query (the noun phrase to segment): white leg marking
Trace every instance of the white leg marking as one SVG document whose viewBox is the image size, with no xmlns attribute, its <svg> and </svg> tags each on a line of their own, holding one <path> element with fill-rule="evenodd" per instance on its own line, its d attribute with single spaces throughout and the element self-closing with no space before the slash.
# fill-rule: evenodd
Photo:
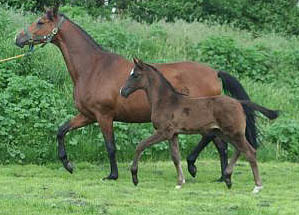
<svg viewBox="0 0 299 215">
<path fill-rule="evenodd" d="M 182 186 L 180 185 L 176 185 L 175 188 L 177 189 L 181 189 Z"/>
<path fill-rule="evenodd" d="M 260 192 L 263 188 L 263 186 L 255 186 L 252 192 L 254 194 L 256 194 Z"/>
</svg>

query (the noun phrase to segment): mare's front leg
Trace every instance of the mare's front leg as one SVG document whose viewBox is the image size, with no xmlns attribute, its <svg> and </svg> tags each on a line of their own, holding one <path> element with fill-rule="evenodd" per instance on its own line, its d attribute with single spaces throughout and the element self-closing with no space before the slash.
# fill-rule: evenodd
<svg viewBox="0 0 299 215">
<path fill-rule="evenodd" d="M 105 144 L 109 159 L 110 163 L 110 174 L 106 177 L 102 179 L 106 180 L 104 179 L 109 179 L 116 180 L 118 177 L 118 170 L 116 158 L 116 151 L 114 134 L 113 127 L 113 117 L 109 116 L 97 116 L 97 119 L 102 133 L 104 138 Z"/>
<path fill-rule="evenodd" d="M 195 162 L 200 153 L 208 144 L 215 136 L 213 135 L 204 135 L 201 140 L 198 144 L 192 151 L 188 156 L 187 158 L 188 170 L 190 174 L 194 177 L 196 176 L 197 169 L 195 165 Z"/>
<path fill-rule="evenodd" d="M 132 180 L 135 186 L 136 185 L 137 187 L 138 181 L 137 173 L 138 171 L 138 162 L 140 158 L 143 151 L 148 147 L 156 143 L 158 143 L 166 139 L 163 135 L 157 132 L 155 134 L 145 140 L 142 141 L 137 145 L 135 155 L 131 168 Z"/>
<path fill-rule="evenodd" d="M 228 164 L 228 155 L 227 157 L 228 144 L 224 141 L 217 137 L 213 139 L 213 141 L 218 151 L 220 157 L 221 169 L 221 177 L 216 181 L 219 182 L 223 182 L 224 180 L 224 173 L 226 168 Z"/>
<path fill-rule="evenodd" d="M 176 188 L 179 189 L 180 189 L 183 184 L 185 183 L 185 179 L 183 173 L 181 165 L 180 154 L 178 142 L 178 135 L 174 135 L 172 139 L 169 142 L 170 149 L 171 151 L 171 155 L 172 159 L 177 171 L 178 179 Z"/>
<path fill-rule="evenodd" d="M 63 124 L 59 129 L 57 134 L 58 146 L 58 156 L 59 158 L 62 162 L 65 169 L 71 173 L 73 172 L 73 168 L 72 165 L 67 158 L 67 154 L 65 149 L 64 140 L 65 135 L 70 131 L 78 128 L 83 127 L 94 122 L 94 121 L 86 117 L 80 113 L 81 114 L 79 114 L 69 121 Z"/>
</svg>

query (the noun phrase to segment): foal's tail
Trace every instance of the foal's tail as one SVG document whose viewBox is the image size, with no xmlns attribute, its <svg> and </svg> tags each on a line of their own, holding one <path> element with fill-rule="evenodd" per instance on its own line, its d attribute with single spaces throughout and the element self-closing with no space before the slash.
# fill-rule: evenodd
<svg viewBox="0 0 299 215">
<path fill-rule="evenodd" d="M 262 106 L 257 104 L 250 101 L 240 101 L 241 104 L 244 110 L 244 106 L 245 108 L 249 107 L 255 111 L 257 111 L 261 113 L 265 116 L 271 120 L 276 119 L 279 115 L 279 111 L 277 110 L 271 110 Z"/>
<path fill-rule="evenodd" d="M 247 93 L 244 88 L 241 84 L 236 78 L 229 74 L 225 72 L 221 71 L 218 72 L 218 77 L 222 80 L 223 86 L 223 88 L 226 94 L 228 94 L 234 98 L 238 100 L 250 100 L 250 99 Z M 246 131 L 245 135 L 248 142 L 256 149 L 258 146 L 258 142 L 257 138 L 258 132 L 256 125 L 254 110 L 252 107 L 248 106 L 243 106 L 244 111 L 246 116 Z"/>
</svg>

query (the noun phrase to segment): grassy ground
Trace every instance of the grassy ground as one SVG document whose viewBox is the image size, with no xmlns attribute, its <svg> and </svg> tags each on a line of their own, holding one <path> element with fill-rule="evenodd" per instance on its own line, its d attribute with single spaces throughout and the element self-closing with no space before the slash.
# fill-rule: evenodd
<svg viewBox="0 0 299 215">
<path fill-rule="evenodd" d="M 299 165 L 291 163 L 279 163 L 269 162 L 260 164 L 261 175 L 264 183 L 264 190 L 258 195 L 250 194 L 254 185 L 248 163 L 241 162 L 236 167 L 233 179 L 234 184 L 232 190 L 227 190 L 224 184 L 211 182 L 219 176 L 219 166 L 218 161 L 205 160 L 197 162 L 198 170 L 198 176 L 194 179 L 185 172 L 187 182 L 181 190 L 174 189 L 176 182 L 176 175 L 175 170 L 171 162 L 141 162 L 139 174 L 140 183 L 137 188 L 132 185 L 127 163 L 119 165 L 120 175 L 119 181 L 105 181 L 99 180 L 108 173 L 109 168 L 107 164 L 94 165 L 89 163 L 77 163 L 76 172 L 72 175 L 68 174 L 59 164 L 50 164 L 45 166 L 27 165 L 10 165 L 0 166 L 0 215 L 31 214 L 41 215 L 62 214 L 146 214 L 224 214 L 270 214 L 296 214 L 299 209 L 299 196 L 298 189 Z"/>
</svg>

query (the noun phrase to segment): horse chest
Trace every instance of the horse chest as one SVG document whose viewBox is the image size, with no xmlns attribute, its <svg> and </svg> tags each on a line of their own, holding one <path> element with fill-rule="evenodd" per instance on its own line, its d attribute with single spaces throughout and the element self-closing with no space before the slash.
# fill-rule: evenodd
<svg viewBox="0 0 299 215">
<path fill-rule="evenodd" d="M 90 110 L 92 106 L 91 104 L 92 102 L 92 96 L 90 92 L 86 90 L 83 90 L 78 87 L 75 87 L 74 90 L 74 102 L 76 107 L 79 111 L 80 112 L 85 115 L 91 115 L 92 113 L 92 111 Z"/>
</svg>

